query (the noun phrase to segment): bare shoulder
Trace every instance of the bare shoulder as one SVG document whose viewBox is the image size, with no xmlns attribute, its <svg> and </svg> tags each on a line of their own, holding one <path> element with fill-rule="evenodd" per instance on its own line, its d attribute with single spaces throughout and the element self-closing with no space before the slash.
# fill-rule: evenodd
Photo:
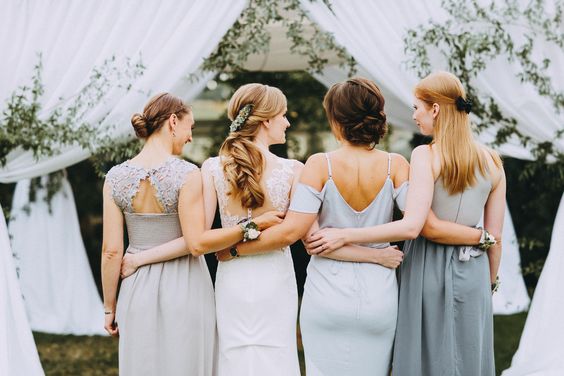
<svg viewBox="0 0 564 376">
<path fill-rule="evenodd" d="M 419 145 L 413 149 L 411 156 L 413 160 L 413 157 L 424 157 L 428 158 L 431 157 L 432 153 L 432 149 L 430 145 Z"/>
<path fill-rule="evenodd" d="M 397 169 L 401 170 L 405 169 L 409 170 L 409 163 L 406 158 L 402 155 L 397 153 L 390 153 L 392 162 L 392 166 L 393 166 Z"/>
<path fill-rule="evenodd" d="M 292 167 L 295 174 L 301 174 L 302 171 L 304 167 L 304 164 L 300 161 L 293 159 L 288 160 L 291 161 L 293 163 Z"/>
<path fill-rule="evenodd" d="M 491 175 L 492 183 L 494 188 L 498 185 L 500 181 L 504 179 L 505 173 L 503 167 L 503 163 L 501 158 L 498 152 L 482 144 L 478 144 L 479 149 L 482 151 L 486 159 L 487 164 L 487 168 Z"/>
<path fill-rule="evenodd" d="M 305 184 L 309 185 L 315 189 L 320 190 L 325 182 L 328 178 L 328 172 L 327 161 L 324 153 L 317 153 L 310 156 L 306 162 L 304 166 L 303 170 L 301 174 L 300 181 Z"/>
</svg>

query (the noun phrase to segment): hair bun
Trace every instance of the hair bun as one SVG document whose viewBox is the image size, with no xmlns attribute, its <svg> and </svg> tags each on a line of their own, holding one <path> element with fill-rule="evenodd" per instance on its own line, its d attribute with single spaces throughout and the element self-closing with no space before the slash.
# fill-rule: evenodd
<svg viewBox="0 0 564 376">
<path fill-rule="evenodd" d="M 132 116 L 131 121 L 132 125 L 138 138 L 147 138 L 149 134 L 148 123 L 147 118 L 142 114 L 136 113 Z"/>
</svg>

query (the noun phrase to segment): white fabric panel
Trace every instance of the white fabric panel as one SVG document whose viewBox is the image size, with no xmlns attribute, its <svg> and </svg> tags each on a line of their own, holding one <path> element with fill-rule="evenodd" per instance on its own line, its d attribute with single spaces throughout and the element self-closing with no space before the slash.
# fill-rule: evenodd
<svg viewBox="0 0 564 376">
<path fill-rule="evenodd" d="M 30 327 L 27 318 L 13 260 L 9 237 L 1 207 L 0 208 L 0 375 L 28 376 L 44 375 L 40 362 Z"/>
<path fill-rule="evenodd" d="M 564 194 L 559 207 L 553 229 L 550 250 L 535 291 L 523 333 L 521 337 L 519 347 L 513 358 L 511 367 L 503 372 L 501 376 L 559 376 L 564 375 L 564 358 L 562 352 L 564 348 L 564 295 L 561 290 L 564 285 L 564 227 Z"/>
<path fill-rule="evenodd" d="M 97 290 L 81 236 L 72 189 L 65 177 L 60 191 L 52 198 L 50 215 L 48 206 L 44 199 L 46 192 L 45 188 L 38 189 L 36 202 L 29 203 L 30 212 L 29 216 L 22 208 L 28 203 L 30 180 L 24 179 L 17 183 L 13 198 L 12 211 L 13 218 L 9 224 L 9 231 L 12 238 L 12 248 L 19 258 L 20 284 L 31 328 L 36 331 L 59 334 L 92 335 L 106 335 L 103 328 L 104 316 L 103 305 Z"/>
<path fill-rule="evenodd" d="M 519 246 L 510 213 L 508 207 L 506 207 L 502 237 L 502 255 L 498 274 L 501 282 L 499 289 L 493 296 L 493 313 L 500 315 L 508 315 L 526 311 L 528 309 L 530 301 L 524 280 L 522 276 Z"/>
<path fill-rule="evenodd" d="M 338 43 L 345 47 L 376 81 L 392 104 L 396 98 L 403 106 L 389 105 L 387 112 L 391 119 L 402 115 L 395 115 L 395 111 L 405 111 L 412 105 L 412 89 L 418 80 L 414 73 L 406 69 L 403 39 L 408 29 L 414 28 L 431 20 L 440 21 L 445 19 L 446 13 L 435 0 L 427 0 L 416 2 L 405 0 L 387 3 L 384 7 L 380 2 L 359 0 L 337 0 L 332 2 L 332 11 L 321 1 L 302 0 L 301 5 L 308 13 L 310 17 L 324 29 L 334 34 Z M 563 114 L 557 114 L 545 98 L 540 97 L 530 85 L 521 85 L 515 74 L 515 66 L 500 58 L 491 63 L 486 71 L 480 74 L 476 82 L 478 88 L 493 96 L 506 114 L 517 119 L 520 131 L 538 141 L 551 141 L 563 120 Z M 550 52 L 553 62 L 551 79 L 560 91 L 564 86 L 564 80 L 558 70 L 564 60 L 564 51 L 539 42 L 543 49 Z M 530 153 L 519 144 L 517 140 L 512 140 L 509 145 L 499 148 L 502 154 L 519 158 L 531 159 Z M 444 69 L 445 65 L 437 58 L 434 69 Z M 557 150 L 564 151 L 564 139 L 556 143 Z M 491 140 L 492 132 L 483 135 L 483 141 Z"/>
<path fill-rule="evenodd" d="M 0 48 L 3 58 L 0 62 L 0 111 L 4 109 L 5 101 L 18 86 L 29 85 L 33 65 L 37 63 L 37 53 L 43 53 L 43 81 L 45 88 L 43 107 L 51 110 L 58 102 L 60 97 L 71 98 L 86 84 L 93 68 L 102 66 L 103 61 L 115 54 L 118 60 L 128 56 L 135 62 L 140 56 L 146 68 L 127 95 L 114 82 L 98 106 L 85 115 L 85 120 L 95 123 L 103 119 L 103 124 L 114 124 L 114 135 L 133 134 L 130 119 L 132 113 L 141 111 L 149 96 L 162 91 L 180 90 L 186 100 L 192 99 L 201 91 L 206 80 L 191 84 L 185 77 L 196 72 L 205 57 L 209 55 L 239 15 L 246 4 L 246 0 L 222 1 L 195 0 L 185 1 L 168 0 L 80 1 L 65 0 L 29 1 L 8 0 L 1 3 L 0 10 Z M 34 161 L 30 153 L 13 152 L 8 157 L 8 163 L 0 172 L 0 182 L 6 183 L 49 173 L 81 161 L 89 156 L 88 152 L 77 147 L 69 147 L 59 155 Z"/>
</svg>

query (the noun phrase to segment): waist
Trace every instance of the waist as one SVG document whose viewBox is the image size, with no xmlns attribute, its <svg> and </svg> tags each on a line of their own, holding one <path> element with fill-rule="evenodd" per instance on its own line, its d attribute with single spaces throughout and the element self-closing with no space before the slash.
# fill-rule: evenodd
<svg viewBox="0 0 564 376">
<path fill-rule="evenodd" d="M 124 213 L 128 235 L 129 245 L 138 250 L 145 250 L 162 244 L 168 242 L 177 238 L 182 237 L 182 231 L 177 213 L 163 214 L 146 214 Z"/>
</svg>

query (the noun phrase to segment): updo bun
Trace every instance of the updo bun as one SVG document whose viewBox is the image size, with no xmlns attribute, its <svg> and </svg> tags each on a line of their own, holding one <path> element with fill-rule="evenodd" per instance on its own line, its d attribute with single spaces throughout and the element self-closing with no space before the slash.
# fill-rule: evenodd
<svg viewBox="0 0 564 376">
<path fill-rule="evenodd" d="M 176 114 L 180 120 L 185 115 L 190 113 L 191 109 L 179 98 L 168 93 L 161 93 L 151 98 L 145 106 L 142 114 L 138 113 L 132 114 L 131 123 L 135 131 L 137 137 L 142 139 L 150 137 L 155 132 L 161 128 L 165 122 L 172 114 Z"/>
<path fill-rule="evenodd" d="M 387 131 L 386 115 L 384 111 L 384 98 L 379 88 L 373 81 L 363 78 L 357 77 L 332 86 L 325 96 L 323 104 L 330 123 L 341 137 L 353 145 L 359 145 L 374 148 L 380 141 Z"/>
<path fill-rule="evenodd" d="M 136 113 L 132 116 L 131 121 L 132 125 L 135 131 L 136 136 L 139 138 L 147 138 L 149 134 L 148 125 L 146 119 L 142 114 Z"/>
</svg>

